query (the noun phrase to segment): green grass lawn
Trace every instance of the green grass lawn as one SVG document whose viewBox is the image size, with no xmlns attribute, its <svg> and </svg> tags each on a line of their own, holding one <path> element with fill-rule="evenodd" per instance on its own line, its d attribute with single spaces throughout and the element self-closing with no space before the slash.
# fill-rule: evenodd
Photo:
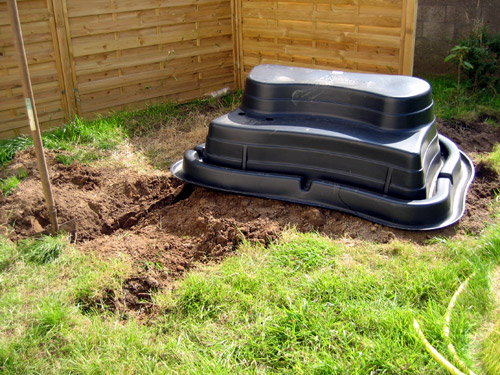
<svg viewBox="0 0 500 375">
<path fill-rule="evenodd" d="M 303 235 L 291 230 L 268 248 L 244 243 L 235 255 L 220 264 L 205 266 L 187 275 L 174 291 L 160 291 L 153 297 L 156 313 L 148 322 L 140 324 L 132 317 L 90 308 L 84 303 L 112 290 L 119 294 L 124 280 L 132 272 L 126 257 L 109 263 L 75 250 L 63 236 L 13 243 L 4 240 L 0 246 L 0 373 L 5 374 L 362 374 L 443 374 L 447 373 L 426 352 L 413 330 L 412 321 L 418 319 L 427 338 L 445 356 L 449 358 L 442 332 L 447 305 L 454 292 L 467 277 L 474 274 L 466 291 L 458 300 L 451 319 L 451 338 L 461 358 L 478 373 L 477 362 L 470 354 L 472 334 L 479 328 L 483 318 L 492 308 L 489 274 L 500 261 L 500 235 L 497 227 L 483 237 L 456 242 L 437 239 L 425 247 L 397 241 L 387 244 L 376 244 L 344 239 L 334 241 L 313 233 Z M 498 331 L 484 341 L 481 357 L 489 363 L 491 375 L 498 366 Z"/>
</svg>

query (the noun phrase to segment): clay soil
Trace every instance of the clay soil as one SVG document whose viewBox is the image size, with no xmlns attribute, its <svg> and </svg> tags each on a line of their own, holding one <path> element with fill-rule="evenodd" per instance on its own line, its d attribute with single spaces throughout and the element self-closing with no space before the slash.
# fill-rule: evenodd
<svg viewBox="0 0 500 375">
<path fill-rule="evenodd" d="M 479 234 L 492 219 L 492 202 L 500 185 L 500 177 L 488 164 L 480 161 L 482 155 L 491 151 L 495 144 L 500 142 L 500 130 L 483 123 L 470 124 L 438 121 L 438 131 L 455 141 L 476 163 L 476 176 L 468 194 L 466 214 L 456 225 L 436 231 L 404 231 L 383 226 L 340 212 L 284 202 L 218 192 L 186 184 L 166 173 L 140 173 L 128 168 L 97 167 L 75 163 L 69 166 L 59 163 L 51 151 L 47 156 L 60 223 L 71 222 L 66 227 L 71 233 L 76 246 L 85 251 L 93 251 L 105 258 L 112 258 L 125 253 L 132 259 L 136 275 L 125 283 L 125 305 L 131 310 L 143 308 L 151 290 L 173 286 L 171 283 L 199 262 L 217 261 L 233 253 L 243 238 L 265 244 L 275 239 L 288 226 L 294 226 L 300 231 L 317 231 L 333 238 L 347 236 L 368 241 L 385 242 L 397 239 L 423 243 L 434 236 L 453 237 L 466 233 Z M 12 240 L 16 240 L 37 235 L 49 224 L 32 149 L 20 153 L 2 173 L 5 175 L 22 168 L 28 171 L 28 176 L 10 196 L 0 198 L 0 230 Z"/>
</svg>

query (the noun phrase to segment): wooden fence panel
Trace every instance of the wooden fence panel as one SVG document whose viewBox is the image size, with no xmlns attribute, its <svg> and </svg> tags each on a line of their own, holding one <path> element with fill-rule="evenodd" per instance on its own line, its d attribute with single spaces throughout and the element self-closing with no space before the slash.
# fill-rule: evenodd
<svg viewBox="0 0 500 375">
<path fill-rule="evenodd" d="M 411 75 L 412 71 L 415 26 L 416 0 L 282 0 L 278 1 L 256 0 L 236 0 L 234 13 L 240 26 L 238 36 L 240 45 L 236 64 L 238 68 L 237 81 L 242 86 L 247 75 L 253 66 L 264 63 L 282 64 L 315 68 Z"/>
<path fill-rule="evenodd" d="M 59 124 L 69 111 L 64 94 L 65 87 L 59 60 L 54 16 L 52 10 L 45 0 L 25 0 L 18 2 L 18 6 L 29 67 L 37 110 L 41 125 L 45 128 L 52 125 Z M 0 1 L 0 138 L 7 138 L 29 132 L 25 109 L 23 93 L 12 32 L 7 10 L 7 1 Z"/>
<path fill-rule="evenodd" d="M 148 0 L 144 1 L 120 0 L 116 1 L 106 0 L 63 0 L 67 9 L 68 31 L 79 115 L 87 117 L 97 113 L 129 106 L 144 106 L 144 101 L 155 102 L 167 100 L 184 100 L 197 98 L 225 87 L 234 88 L 232 29 L 230 0 Z M 213 71 L 222 73 L 213 80 Z"/>
</svg>

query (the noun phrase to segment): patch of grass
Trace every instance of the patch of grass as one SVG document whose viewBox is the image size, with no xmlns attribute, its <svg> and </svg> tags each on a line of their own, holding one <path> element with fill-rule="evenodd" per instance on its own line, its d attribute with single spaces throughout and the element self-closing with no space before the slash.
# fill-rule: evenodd
<svg viewBox="0 0 500 375">
<path fill-rule="evenodd" d="M 500 173 L 500 145 L 496 144 L 493 149 L 493 150 L 489 155 L 488 153 L 487 159 L 490 163 L 490 164 L 495 170 L 499 175 Z"/>
<path fill-rule="evenodd" d="M 386 244 L 376 244 L 350 240 L 332 240 L 317 234 L 300 234 L 291 230 L 278 242 L 267 247 L 244 243 L 238 254 L 217 265 L 209 265 L 185 277 L 174 290 L 160 291 L 152 298 L 160 314 L 144 325 L 138 325 L 130 315 L 126 321 L 121 315 L 99 307 L 97 302 L 121 293 L 121 286 L 132 270 L 126 258 L 106 262 L 80 253 L 66 244 L 58 257 L 49 262 L 28 262 L 19 244 L 19 256 L 8 242 L 0 244 L 0 250 L 10 249 L 9 265 L 0 276 L 0 372 L 7 374 L 27 373 L 58 374 L 69 373 L 178 374 L 371 374 L 447 374 L 427 353 L 416 338 L 411 326 L 412 319 L 417 317 L 427 338 L 446 356 L 447 350 L 442 335 L 443 318 L 449 300 L 462 281 L 475 272 L 471 285 L 457 302 L 451 321 L 452 339 L 460 356 L 470 366 L 469 339 L 492 304 L 488 294 L 488 276 L 491 269 L 500 262 L 500 235 L 497 228 L 483 238 L 458 242 L 445 240 L 422 246 L 400 241 Z"/>
<path fill-rule="evenodd" d="M 31 138 L 26 136 L 20 136 L 10 139 L 4 139 L 0 140 L 0 166 L 4 165 L 8 162 L 14 157 L 17 152 L 28 148 L 32 146 L 33 142 Z"/>
<path fill-rule="evenodd" d="M 27 239 L 20 242 L 18 246 L 20 254 L 25 261 L 33 263 L 42 264 L 50 262 L 59 257 L 63 249 L 67 244 L 66 235 L 62 234 L 55 237 L 46 236 L 36 239 Z"/>
<path fill-rule="evenodd" d="M 500 95 L 492 95 L 488 90 L 480 90 L 473 92 L 462 89 L 457 93 L 456 83 L 452 77 L 425 77 L 432 87 L 433 98 L 435 102 L 434 108 L 437 117 L 445 119 L 453 119 L 461 121 L 484 121 L 497 127 L 500 123 Z"/>
<path fill-rule="evenodd" d="M 176 293 L 169 308 L 166 324 L 176 326 L 182 322 L 191 334 L 182 338 L 179 350 L 190 353 L 190 360 L 197 363 L 196 369 L 186 373 L 202 373 L 213 368 L 207 364 L 223 363 L 227 372 L 242 373 L 345 373 L 362 374 L 373 373 L 442 374 L 447 373 L 433 362 L 416 340 L 410 327 L 413 317 L 417 316 L 423 320 L 426 333 L 437 347 L 446 352 L 441 336 L 444 313 L 449 299 L 463 277 L 477 268 L 466 259 L 483 264 L 469 247 L 441 245 L 440 252 L 406 252 L 403 245 L 403 250 L 387 257 L 386 245 L 359 244 L 353 255 L 350 248 L 313 234 L 303 235 L 292 233 L 289 240 L 271 246 L 270 251 L 259 247 L 249 249 L 239 257 L 226 260 L 222 266 L 190 277 Z M 475 327 L 488 305 L 488 298 L 478 292 L 469 293 L 464 306 L 456 309 L 452 326 L 456 337 L 466 337 Z M 485 291 L 484 279 L 477 278 L 471 290 Z M 180 360 L 173 368 L 180 372 L 186 371 L 188 363 Z M 456 343 L 460 353 L 467 353 L 467 339 Z M 494 261 L 490 252 L 487 260 Z M 459 253 L 458 260 L 451 260 Z"/>
<path fill-rule="evenodd" d="M 64 150 L 71 149 L 75 146 L 80 145 L 93 145 L 97 148 L 102 149 L 110 149 L 123 141 L 122 122 L 122 113 L 114 116 L 104 118 L 100 118 L 90 121 L 84 121 L 78 118 L 66 124 L 65 126 L 57 128 L 43 134 L 44 145 L 49 149 L 60 149 Z"/>
<path fill-rule="evenodd" d="M 113 302 L 120 295 L 121 287 L 124 281 L 131 273 L 131 264 L 127 261 L 126 257 L 120 257 L 106 262 L 98 260 L 95 256 L 89 256 L 87 260 L 91 262 L 92 267 L 88 267 L 84 272 L 78 274 L 71 280 L 68 295 L 69 300 L 73 302 L 83 314 L 104 312 L 109 309 L 108 304 Z"/>
<path fill-rule="evenodd" d="M 483 341 L 482 346 L 481 356 L 481 360 L 483 364 L 486 375 L 493 375 L 500 374 L 500 318 L 494 325 L 491 331 L 488 335 Z"/>
<path fill-rule="evenodd" d="M 15 244 L 3 237 L 0 237 L 0 273 L 4 271 L 10 267 L 14 263 L 17 258 L 18 253 Z"/>
<path fill-rule="evenodd" d="M 121 113 L 112 117 L 104 118 L 100 118 L 90 121 L 85 121 L 77 118 L 61 127 L 48 131 L 42 133 L 42 140 L 45 148 L 51 150 L 63 150 L 67 152 L 68 161 L 70 157 L 81 161 L 97 159 L 103 151 L 112 149 L 125 140 L 125 134 L 123 130 L 123 116 L 127 113 Z M 11 160 L 15 156 L 16 152 L 29 148 L 33 145 L 31 137 L 23 136 L 0 141 L 0 166 L 5 164 Z"/>
<path fill-rule="evenodd" d="M 72 152 L 66 153 L 61 153 L 56 155 L 56 159 L 60 162 L 65 165 L 70 165 L 76 162 L 85 163 L 89 163 L 101 159 L 104 155 L 100 154 L 100 153 L 93 150 L 79 148 L 79 149 Z"/>
<path fill-rule="evenodd" d="M 124 111 L 113 113 L 109 116 L 87 121 L 77 118 L 61 127 L 42 133 L 42 140 L 45 148 L 51 150 L 60 150 L 65 151 L 57 156 L 63 164 L 70 164 L 77 161 L 86 163 L 100 159 L 107 155 L 106 151 L 112 150 L 130 137 L 140 137 L 149 136 L 154 131 L 170 128 L 175 132 L 179 132 L 185 135 L 196 130 L 202 121 L 206 129 L 213 113 L 220 115 L 234 109 L 239 104 L 242 92 L 235 92 L 216 98 L 205 98 L 186 103 L 178 104 L 170 102 L 154 105 L 142 110 Z M 33 146 L 32 138 L 24 135 L 6 140 L 0 140 L 0 166 L 4 165 L 11 160 L 17 152 Z M 155 149 L 150 151 L 147 147 L 143 151 L 145 155 L 149 155 L 155 165 Z M 156 163 L 161 166 L 169 165 L 170 161 L 166 163 Z"/>
<path fill-rule="evenodd" d="M 4 196 L 8 196 L 17 186 L 22 181 L 16 176 L 11 176 L 5 179 L 0 179 L 0 189 L 2 193 Z"/>
<path fill-rule="evenodd" d="M 119 258 L 110 263 L 98 259 L 94 256 L 82 254 L 69 244 L 64 236 L 59 237 L 40 239 L 41 243 L 52 243 L 63 246 L 58 257 L 49 262 L 40 262 L 39 255 L 35 256 L 36 262 L 27 262 L 25 243 L 14 244 L 0 237 L 0 261 L 2 265 L 9 265 L 0 272 L 0 374 L 19 374 L 96 373 L 108 371 L 91 360 L 96 356 L 90 353 L 94 350 L 98 351 L 105 347 L 114 362 L 115 344 L 114 338 L 120 336 L 122 356 L 118 366 L 114 367 L 110 373 L 128 373 L 119 369 L 127 366 L 126 352 L 131 348 L 129 335 L 124 332 L 113 318 L 108 323 L 103 315 L 95 317 L 96 325 L 89 319 L 95 319 L 82 311 L 77 300 L 78 296 L 106 293 L 98 289 L 119 288 L 123 282 L 117 275 L 125 276 L 131 265 Z M 81 360 L 88 364 L 77 368 L 72 364 Z M 87 360 L 81 355 L 88 355 Z"/>
<path fill-rule="evenodd" d="M 27 177 L 28 173 L 25 169 L 19 169 L 16 174 L 8 177 L 4 179 L 0 179 L 0 190 L 5 197 L 9 195 L 21 182 L 21 181 Z"/>
<path fill-rule="evenodd" d="M 234 109 L 239 105 L 241 98 L 241 92 L 236 92 L 217 98 L 206 98 L 183 104 L 175 105 L 170 104 L 165 109 L 161 106 L 155 106 L 145 111 L 141 111 L 126 121 L 129 133 L 132 137 L 130 141 L 136 151 L 144 155 L 156 169 L 169 169 L 173 163 L 181 158 L 185 151 L 205 141 L 209 125 L 212 120 Z"/>
</svg>

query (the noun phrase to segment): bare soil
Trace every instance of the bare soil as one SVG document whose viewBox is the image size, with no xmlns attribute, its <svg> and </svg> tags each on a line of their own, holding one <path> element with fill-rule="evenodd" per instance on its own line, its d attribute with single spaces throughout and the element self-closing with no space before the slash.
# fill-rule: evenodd
<svg viewBox="0 0 500 375">
<path fill-rule="evenodd" d="M 74 163 L 68 167 L 56 161 L 55 152 L 47 152 L 47 156 L 60 223 L 74 221 L 70 228 L 75 244 L 84 251 L 93 251 L 105 258 L 111 258 L 125 252 L 133 261 L 137 274 L 124 284 L 125 295 L 119 303 L 130 310 L 147 309 L 149 291 L 171 286 L 174 281 L 199 262 L 218 260 L 233 253 L 243 238 L 266 245 L 277 237 L 286 226 L 294 226 L 300 231 L 314 230 L 334 238 L 347 236 L 373 242 L 386 242 L 397 239 L 422 243 L 435 236 L 453 237 L 466 233 L 479 234 L 492 219 L 492 202 L 495 198 L 495 190 L 500 187 L 500 177 L 486 162 L 476 162 L 500 140 L 500 130 L 483 123 L 470 124 L 438 121 L 438 131 L 455 141 L 476 163 L 476 177 L 468 193 L 466 214 L 458 223 L 450 227 L 434 231 L 407 231 L 390 228 L 341 212 L 278 201 L 218 192 L 186 184 L 173 177 L 168 173 L 140 173 L 129 168 L 99 167 Z M 18 154 L 11 164 L 2 172 L 4 176 L 22 168 L 28 171 L 28 176 L 10 196 L 0 198 L 0 230 L 12 240 L 16 240 L 36 235 L 43 231 L 49 224 L 33 151 L 28 150 Z"/>
</svg>

